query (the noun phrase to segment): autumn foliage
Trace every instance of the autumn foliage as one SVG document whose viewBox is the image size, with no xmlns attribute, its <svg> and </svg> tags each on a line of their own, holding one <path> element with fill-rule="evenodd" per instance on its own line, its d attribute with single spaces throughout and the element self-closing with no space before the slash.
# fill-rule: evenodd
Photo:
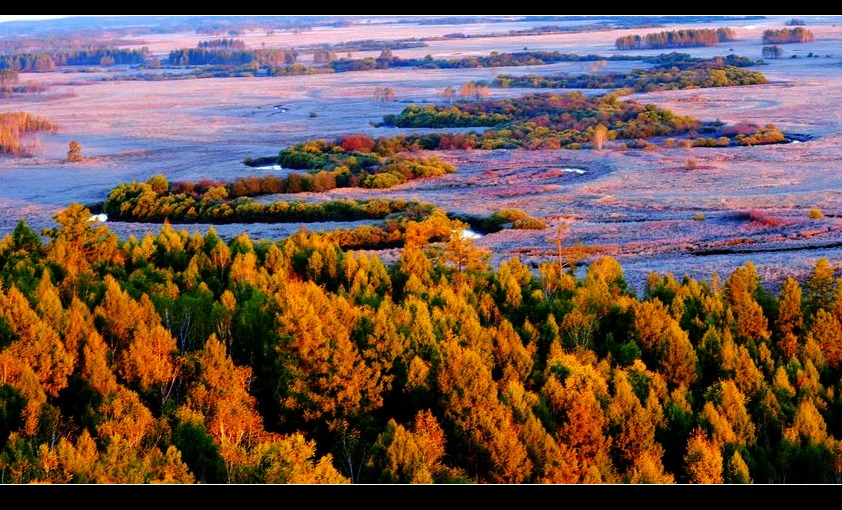
<svg viewBox="0 0 842 510">
<path fill-rule="evenodd" d="M 56 226 L 38 235 L 22 222 L 0 242 L 0 468 L 6 483 L 243 483 L 833 483 L 839 478 L 842 353 L 842 285 L 834 266 L 822 258 L 807 281 L 788 280 L 777 294 L 768 291 L 750 262 L 721 281 L 652 274 L 639 297 L 629 289 L 617 260 L 595 256 L 584 269 L 554 261 L 533 270 L 514 257 L 491 267 L 488 253 L 454 231 L 439 241 L 426 222 L 409 223 L 399 258 L 388 265 L 372 253 L 342 250 L 330 236 L 303 232 L 277 242 L 251 240 L 245 233 L 225 241 L 213 231 L 190 233 L 165 224 L 157 234 L 123 240 L 90 220 L 90 211 L 77 204 L 56 215 Z"/>
</svg>

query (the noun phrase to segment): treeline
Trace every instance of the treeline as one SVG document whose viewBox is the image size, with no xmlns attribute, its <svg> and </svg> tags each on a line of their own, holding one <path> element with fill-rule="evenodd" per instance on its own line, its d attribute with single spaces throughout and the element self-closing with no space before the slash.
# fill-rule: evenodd
<svg viewBox="0 0 842 510">
<path fill-rule="evenodd" d="M 408 49 L 428 46 L 428 44 L 422 40 L 414 38 L 405 38 L 407 39 L 384 40 L 369 39 L 348 41 L 332 44 L 328 44 L 320 45 L 314 49 L 334 52 L 371 51 L 393 50 L 400 49 Z"/>
<path fill-rule="evenodd" d="M 808 29 L 801 26 L 794 28 L 768 29 L 763 32 L 762 42 L 765 44 L 778 44 L 793 43 L 812 42 L 814 39 L 814 34 Z"/>
<path fill-rule="evenodd" d="M 339 200 L 314 202 L 292 201 L 258 202 L 244 195 L 230 196 L 226 190 L 246 182 L 258 182 L 250 178 L 239 178 L 234 186 L 206 180 L 199 183 L 177 182 L 170 185 L 165 176 L 159 174 L 144 182 L 121 183 L 111 190 L 101 209 L 111 221 L 182 224 L 191 223 L 225 224 L 236 223 L 290 223 L 347 222 L 365 220 L 388 220 L 385 224 L 361 227 L 357 229 L 337 231 L 333 238 L 344 248 L 380 249 L 397 246 L 403 243 L 404 224 L 407 220 L 424 221 L 438 210 L 429 204 L 414 201 L 374 199 L 364 200 Z M 549 228 L 546 222 L 519 209 L 509 208 L 496 211 L 489 216 L 450 216 L 453 220 L 465 223 L 480 233 L 493 233 L 504 229 L 539 230 Z M 250 191 L 255 195 L 259 194 L 257 189 Z"/>
<path fill-rule="evenodd" d="M 103 66 L 144 64 L 150 54 L 147 47 L 139 49 L 117 49 L 109 48 L 85 50 L 78 50 L 67 52 L 52 52 L 24 53 L 5 55 L 0 55 L 0 69 L 9 69 L 19 72 L 44 72 L 53 71 L 58 67 L 75 65 L 80 66 Z"/>
<path fill-rule="evenodd" d="M 550 64 L 561 62 L 615 60 L 634 60 L 640 57 L 620 56 L 604 56 L 592 54 L 588 55 L 561 53 L 557 51 L 528 51 L 508 53 L 493 52 L 486 56 L 471 56 L 453 59 L 435 59 L 429 55 L 423 58 L 403 59 L 393 55 L 391 51 L 385 49 L 377 58 L 369 57 L 362 59 L 349 59 L 345 58 L 331 61 L 329 66 L 336 72 L 362 71 L 376 69 L 399 68 L 449 69 L 456 68 L 484 68 L 510 66 L 524 66 Z"/>
<path fill-rule="evenodd" d="M 425 149 L 498 149 L 515 148 L 540 149 L 581 148 L 583 144 L 591 141 L 598 126 L 602 125 L 610 139 L 637 139 L 684 134 L 700 127 L 702 123 L 691 117 L 679 116 L 670 111 L 632 101 L 620 101 L 615 94 L 588 97 L 578 91 L 564 94 L 538 93 L 511 99 L 466 102 L 450 105 L 407 106 L 399 115 L 384 116 L 384 124 L 408 128 L 434 128 L 474 126 L 492 126 L 481 134 L 473 133 L 434 133 L 403 138 L 403 143 L 417 143 Z"/>
<path fill-rule="evenodd" d="M 103 211 L 111 221 L 190 223 L 210 223 L 214 224 L 239 223 L 342 222 L 385 218 L 396 213 L 404 212 L 411 208 L 430 210 L 432 206 L 399 200 L 372 200 L 362 201 L 342 200 L 315 202 L 295 201 L 278 201 L 265 204 L 246 197 L 229 197 L 223 186 L 213 186 L 202 193 L 191 190 L 185 190 L 183 186 L 168 186 L 165 176 L 157 175 L 144 183 L 134 181 L 117 185 L 109 194 L 103 205 Z"/>
<path fill-rule="evenodd" d="M 147 43 L 141 39 L 127 37 L 133 35 L 130 30 L 112 29 L 107 31 L 101 30 L 79 29 L 69 33 L 62 33 L 58 32 L 27 35 L 17 33 L 15 37 L 0 37 L 0 54 L 6 55 L 20 53 L 48 53 L 84 50 L 88 51 L 106 49 L 114 49 L 123 46 L 145 45 Z"/>
<path fill-rule="evenodd" d="M 426 225 L 408 223 L 405 247 L 388 266 L 377 255 L 343 250 L 326 236 L 303 231 L 277 242 L 251 240 L 245 233 L 225 242 L 212 231 L 192 234 L 164 225 L 158 233 L 126 240 L 89 221 L 90 211 L 76 204 L 56 215 L 56 226 L 40 236 L 22 222 L 0 244 L 0 361 L 2 365 L 0 463 L 4 483 L 576 483 L 837 483 L 842 431 L 842 287 L 837 268 L 822 258 L 803 282 L 788 277 L 777 293 L 767 290 L 752 263 L 710 280 L 652 274 L 639 296 L 628 287 L 621 266 L 613 258 L 594 256 L 583 270 L 565 249 L 533 270 L 514 257 L 491 267 L 488 253 L 452 229 L 443 242 L 432 243 Z"/>
<path fill-rule="evenodd" d="M 543 51 L 504 53 L 494 52 L 487 56 L 473 56 L 454 59 L 435 59 L 431 56 L 414 59 L 403 59 L 392 54 L 390 49 L 383 50 L 379 56 L 360 59 L 337 58 L 334 51 L 326 49 L 313 49 L 313 66 L 297 63 L 298 51 L 282 50 L 237 50 L 192 48 L 172 51 L 162 63 L 173 66 L 203 66 L 189 74 L 179 73 L 153 73 L 124 75 L 102 78 L 106 80 L 132 80 L 155 81 L 213 77 L 268 76 L 291 76 L 323 73 L 365 71 L 377 69 L 400 68 L 446 69 L 453 68 L 483 68 L 503 66 L 524 66 L 576 61 L 617 61 L 640 60 L 640 57 L 624 55 L 603 56 L 594 54 L 585 55 Z M 149 61 L 156 65 L 162 62 Z"/>
<path fill-rule="evenodd" d="M 44 131 L 49 132 L 53 132 L 57 130 L 57 126 L 45 118 L 33 115 L 26 112 L 5 112 L 0 114 L 0 153 L 13 154 L 21 154 L 27 151 L 22 141 L 22 137 L 27 133 L 32 133 Z"/>
<path fill-rule="evenodd" d="M 620 50 L 643 49 L 655 49 L 714 46 L 720 43 L 735 40 L 735 33 L 733 29 L 726 27 L 721 27 L 716 29 L 683 29 L 638 35 L 621 36 L 615 40 L 615 47 Z"/>
<path fill-rule="evenodd" d="M 199 47 L 174 50 L 170 52 L 166 62 L 173 66 L 189 66 L 222 65 L 240 66 L 250 64 L 254 62 L 263 66 L 274 66 L 295 64 L 298 55 L 296 50 L 272 49 L 256 49 L 252 50 L 236 49 L 204 48 Z"/>
<path fill-rule="evenodd" d="M 627 72 L 596 73 L 573 75 L 565 73 L 546 75 L 498 75 L 489 85 L 496 87 L 565 88 L 594 89 L 627 89 L 637 92 L 646 92 L 692 88 L 703 88 L 760 84 L 768 82 L 761 72 L 744 69 L 743 66 L 755 64 L 748 59 L 731 55 L 709 59 L 693 58 L 685 54 L 674 54 L 676 58 L 671 58 L 651 68 L 637 69 Z M 484 81 L 478 85 L 487 85 Z"/>
<path fill-rule="evenodd" d="M 244 50 L 246 47 L 245 40 L 230 38 L 223 38 L 221 39 L 216 39 L 204 41 L 200 41 L 196 46 L 200 49 L 216 49 L 239 50 Z"/>
<path fill-rule="evenodd" d="M 290 172 L 285 175 L 244 176 L 229 182 L 202 179 L 198 181 L 179 181 L 171 184 L 163 175 L 155 175 L 147 184 L 161 194 L 170 191 L 175 194 L 185 194 L 197 200 L 217 200 L 277 194 L 292 194 L 329 191 L 336 188 L 359 187 L 373 189 L 389 188 L 415 179 L 442 176 L 456 171 L 454 166 L 434 156 L 423 158 L 398 154 L 403 151 L 412 150 L 410 145 L 387 139 L 375 141 L 365 135 L 347 135 L 336 142 L 313 140 L 283 149 L 276 160 L 277 164 L 290 168 L 309 171 L 305 173 Z M 353 144 L 348 140 L 364 140 L 372 145 L 365 147 L 366 151 L 343 149 Z"/>
</svg>

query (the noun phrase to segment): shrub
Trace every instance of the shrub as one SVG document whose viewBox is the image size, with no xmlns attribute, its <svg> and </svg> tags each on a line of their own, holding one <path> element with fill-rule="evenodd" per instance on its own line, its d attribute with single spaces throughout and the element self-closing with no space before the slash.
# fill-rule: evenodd
<svg viewBox="0 0 842 510">
<path fill-rule="evenodd" d="M 520 230 L 542 230 L 548 228 L 548 226 L 546 222 L 538 218 L 530 217 L 526 218 L 519 219 L 513 222 L 513 229 Z"/>
<path fill-rule="evenodd" d="M 808 214 L 810 219 L 821 219 L 825 216 L 822 210 L 818 208 L 812 208 L 809 212 Z"/>
</svg>

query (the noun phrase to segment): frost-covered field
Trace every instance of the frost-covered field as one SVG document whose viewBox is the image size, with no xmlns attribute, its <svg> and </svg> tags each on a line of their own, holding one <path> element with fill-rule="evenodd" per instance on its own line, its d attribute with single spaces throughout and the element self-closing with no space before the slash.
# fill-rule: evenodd
<svg viewBox="0 0 842 510">
<path fill-rule="evenodd" d="M 718 149 L 660 149 L 656 151 L 473 151 L 440 154 L 458 166 L 458 173 L 435 180 L 421 180 L 392 190 L 334 190 L 329 196 L 359 198 L 373 196 L 417 198 L 456 212 L 487 213 L 505 207 L 518 207 L 551 223 L 569 222 L 568 244 L 581 243 L 619 259 L 631 283 L 639 290 L 650 270 L 708 278 L 714 271 L 722 275 L 751 260 L 772 285 L 788 275 L 803 276 L 820 256 L 842 264 L 842 142 L 842 29 L 830 18 L 808 26 L 817 36 L 815 42 L 785 45 L 785 57 L 760 68 L 771 82 L 765 85 L 638 94 L 630 97 L 708 121 L 774 123 L 784 131 L 813 136 L 810 141 L 776 146 Z M 200 79 L 156 82 L 98 80 L 107 74 L 62 72 L 22 75 L 21 82 L 36 81 L 51 85 L 38 97 L 0 99 L 0 111 L 26 111 L 49 118 L 61 127 L 56 135 L 40 135 L 32 158 L 0 157 L 0 235 L 8 234 L 21 217 L 37 230 L 54 225 L 50 216 L 73 202 L 100 203 L 115 184 L 163 173 L 171 180 L 222 179 L 279 172 L 273 168 L 255 169 L 241 164 L 246 157 L 271 156 L 283 147 L 306 139 L 362 132 L 375 136 L 396 134 L 400 130 L 373 127 L 385 114 L 397 113 L 411 102 L 437 101 L 440 89 L 492 76 L 490 68 L 444 70 L 387 70 L 293 77 Z M 428 47 L 394 51 L 399 57 L 452 56 L 529 48 L 581 53 L 611 53 L 616 36 L 646 29 L 535 36 L 481 38 L 431 42 Z M 246 36 L 248 43 L 284 46 L 374 38 L 394 39 L 454 32 L 454 27 L 408 26 L 399 30 L 372 26 L 321 31 L 311 33 Z M 503 231 L 474 241 L 493 250 L 497 261 L 516 256 L 535 264 L 551 256 L 553 228 L 544 231 Z M 782 26 L 783 18 L 735 25 L 739 40 L 712 48 L 683 50 L 701 57 L 732 53 L 761 59 L 761 32 L 769 26 Z M 302 227 L 298 224 L 268 225 L 217 225 L 216 230 L 225 237 L 248 231 L 252 238 L 281 238 Z M 196 44 L 196 33 L 179 36 L 143 36 L 155 52 Z M 498 73 L 588 72 L 589 62 L 522 68 L 497 68 Z M 88 160 L 81 164 L 68 165 L 63 161 L 70 139 L 78 139 Z M 158 231 L 155 225 L 109 223 L 123 237 Z M 374 101 L 373 89 L 386 86 L 396 91 L 396 102 Z M 522 28 L 508 24 L 458 28 L 482 33 Z M 602 72 L 635 68 L 634 62 L 610 62 Z M 500 98 L 526 93 L 529 89 L 499 89 L 492 92 Z M 816 206 L 825 213 L 823 219 L 810 219 L 807 212 Z M 340 224 L 307 225 L 312 229 L 337 228 Z M 204 231 L 208 225 L 185 225 L 176 227 Z"/>
</svg>

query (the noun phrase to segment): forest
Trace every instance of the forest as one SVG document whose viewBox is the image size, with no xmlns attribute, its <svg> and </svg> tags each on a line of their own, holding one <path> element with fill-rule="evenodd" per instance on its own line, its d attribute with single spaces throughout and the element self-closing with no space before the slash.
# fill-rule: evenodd
<svg viewBox="0 0 842 510">
<path fill-rule="evenodd" d="M 546 240 L 559 257 L 532 269 L 515 257 L 491 267 L 488 252 L 452 230 L 443 237 L 424 222 L 409 222 L 399 259 L 387 265 L 375 255 L 341 249 L 332 238 L 304 230 L 280 241 L 252 240 L 244 233 L 225 243 L 212 229 L 203 235 L 164 225 L 159 234 L 121 240 L 105 226 L 89 221 L 90 210 L 76 203 L 55 216 L 56 227 L 37 234 L 22 221 L 0 244 L 0 478 L 7 483 L 833 483 L 842 474 L 842 387 L 842 283 L 827 260 L 819 259 L 806 282 L 787 279 L 776 293 L 767 289 L 752 263 L 706 280 L 652 273 L 640 295 L 629 289 L 617 260 L 599 255 L 584 268 L 559 229 Z"/>
<path fill-rule="evenodd" d="M 765 76 L 761 72 L 744 69 L 744 67 L 755 65 L 755 61 L 730 54 L 725 57 L 710 59 L 693 58 L 686 54 L 671 53 L 649 58 L 643 61 L 656 63 L 653 67 L 625 72 L 596 73 L 573 75 L 565 73 L 546 75 L 535 75 L 531 74 L 517 76 L 505 74 L 498 75 L 489 85 L 503 88 L 514 87 L 601 89 L 625 89 L 637 92 L 648 92 L 680 89 L 751 85 L 767 83 Z M 487 83 L 477 82 L 481 86 Z"/>
<path fill-rule="evenodd" d="M 144 48 L 138 50 L 132 49 L 98 48 L 89 50 L 57 51 L 0 55 L 0 70 L 5 69 L 21 72 L 48 72 L 62 66 L 105 66 L 135 64 L 143 64 L 148 59 L 148 49 Z"/>
<path fill-rule="evenodd" d="M 399 115 L 384 115 L 384 124 L 389 126 L 421 128 L 470 127 L 488 126 L 481 134 L 471 131 L 464 133 L 431 133 L 378 139 L 378 145 L 395 148 L 436 150 L 469 149 L 511 149 L 546 150 L 595 148 L 600 150 L 609 140 L 615 148 L 640 149 L 662 147 L 721 147 L 775 144 L 788 142 L 788 137 L 773 124 L 760 125 L 744 121 L 729 125 L 720 121 L 701 121 L 689 116 L 681 116 L 651 104 L 619 99 L 621 89 L 598 96 L 586 96 L 580 92 L 570 92 L 562 94 L 532 93 L 513 99 L 489 100 L 461 100 L 457 103 L 406 107 Z"/>
<path fill-rule="evenodd" d="M 586 96 L 580 92 L 570 92 L 565 94 L 535 93 L 512 99 L 463 101 L 458 103 L 420 106 L 410 105 L 397 115 L 384 116 L 384 124 L 406 128 L 491 127 L 480 134 L 472 132 L 460 134 L 435 133 L 402 138 L 403 143 L 419 138 L 424 149 L 511 149 L 515 148 L 536 149 L 578 149 L 592 141 L 599 129 L 605 139 L 642 140 L 648 138 L 688 134 L 701 127 L 702 123 L 694 118 L 677 115 L 670 111 L 633 101 L 621 101 L 614 92 L 598 96 Z"/>
</svg>

